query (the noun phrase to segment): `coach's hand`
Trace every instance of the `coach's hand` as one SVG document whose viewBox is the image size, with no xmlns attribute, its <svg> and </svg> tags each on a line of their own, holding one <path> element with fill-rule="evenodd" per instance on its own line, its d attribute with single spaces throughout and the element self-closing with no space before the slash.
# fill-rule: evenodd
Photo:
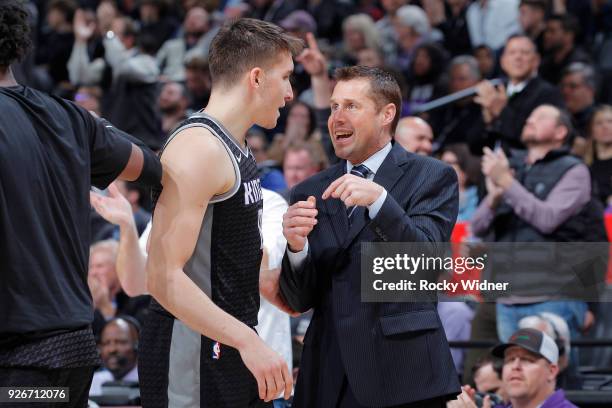
<svg viewBox="0 0 612 408">
<path fill-rule="evenodd" d="M 267 402 L 277 398 L 282 391 L 286 400 L 290 398 L 293 385 L 293 379 L 291 374 L 289 373 L 287 364 L 283 358 L 277 353 L 271 349 L 255 333 L 251 340 L 246 342 L 239 350 L 243 362 L 256 379 L 260 398 Z"/>
<path fill-rule="evenodd" d="M 317 217 L 316 200 L 314 196 L 309 196 L 307 201 L 299 201 L 290 206 L 287 211 L 283 216 L 283 233 L 288 243 L 289 249 L 293 252 L 301 252 L 305 245 L 307 237 L 317 223 L 316 215 Z"/>
<path fill-rule="evenodd" d="M 370 180 L 359 177 L 352 174 L 346 174 L 332 182 L 324 192 L 322 196 L 323 199 L 334 198 L 338 198 L 343 201 L 347 207 L 358 206 L 368 206 L 374 203 L 380 196 L 384 190 L 382 186 Z"/>
</svg>

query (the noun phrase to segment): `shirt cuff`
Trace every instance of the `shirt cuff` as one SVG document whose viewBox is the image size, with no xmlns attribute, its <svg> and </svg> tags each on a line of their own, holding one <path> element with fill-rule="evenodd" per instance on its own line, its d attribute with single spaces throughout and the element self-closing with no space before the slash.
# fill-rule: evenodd
<svg viewBox="0 0 612 408">
<path fill-rule="evenodd" d="M 289 246 L 287 246 L 287 253 L 290 264 L 293 270 L 297 270 L 301 268 L 307 258 L 309 246 L 307 239 L 305 245 L 302 250 L 298 252 L 294 252 L 290 250 Z"/>
<path fill-rule="evenodd" d="M 374 219 L 382 207 L 383 204 L 386 199 L 387 195 L 387 191 L 383 187 L 383 191 L 380 195 L 372 204 L 368 206 L 368 212 L 370 219 Z"/>
</svg>

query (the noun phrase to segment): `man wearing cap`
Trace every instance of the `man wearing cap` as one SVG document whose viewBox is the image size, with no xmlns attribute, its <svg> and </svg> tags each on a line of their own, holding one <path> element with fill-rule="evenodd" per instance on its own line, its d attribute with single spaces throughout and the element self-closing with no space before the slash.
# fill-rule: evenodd
<svg viewBox="0 0 612 408">
<path fill-rule="evenodd" d="M 559 351 L 557 345 L 551 337 L 539 330 L 527 328 L 518 330 L 512 335 L 507 343 L 500 344 L 491 351 L 493 355 L 504 359 L 502 378 L 505 390 L 510 400 L 510 405 L 499 405 L 495 408 L 575 408 L 577 407 L 566 399 L 563 390 L 559 389 L 555 391 L 556 378 L 559 371 L 558 365 Z"/>
</svg>

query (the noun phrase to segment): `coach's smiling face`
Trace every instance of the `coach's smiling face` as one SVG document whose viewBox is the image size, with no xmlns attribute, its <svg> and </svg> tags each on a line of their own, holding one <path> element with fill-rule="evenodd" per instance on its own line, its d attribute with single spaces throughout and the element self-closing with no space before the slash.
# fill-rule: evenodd
<svg viewBox="0 0 612 408">
<path fill-rule="evenodd" d="M 369 80 L 360 78 L 337 82 L 330 100 L 331 114 L 328 120 L 328 128 L 336 154 L 339 158 L 348 160 L 353 164 L 359 164 L 386 145 L 391 140 L 389 125 L 393 118 L 395 110 L 390 117 L 388 106 L 382 107 L 377 106 L 376 102 L 372 99 Z"/>
</svg>

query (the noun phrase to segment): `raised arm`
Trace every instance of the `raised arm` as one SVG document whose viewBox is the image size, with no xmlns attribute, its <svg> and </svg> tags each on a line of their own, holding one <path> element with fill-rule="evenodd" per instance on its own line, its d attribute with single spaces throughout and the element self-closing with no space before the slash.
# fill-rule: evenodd
<svg viewBox="0 0 612 408">
<path fill-rule="evenodd" d="M 107 221 L 119 226 L 120 230 L 119 246 L 116 264 L 116 269 L 122 288 L 127 295 L 132 296 L 138 296 L 146 293 L 146 273 L 145 269 L 146 257 L 139 245 L 139 239 L 130 203 L 127 200 L 119 191 L 115 184 L 111 184 L 108 189 L 109 195 L 105 196 L 92 192 L 91 193 L 90 201 L 95 210 Z"/>
<path fill-rule="evenodd" d="M 286 399 L 290 394 L 292 381 L 286 365 L 278 354 L 268 348 L 252 329 L 218 307 L 185 273 L 183 268 L 193 253 L 207 206 L 212 196 L 228 191 L 235 181 L 233 166 L 222 143 L 207 131 L 199 128 L 191 128 L 182 132 L 167 146 L 162 157 L 163 170 L 162 183 L 164 187 L 157 203 L 151 235 L 150 250 L 146 266 L 148 289 L 152 296 L 167 310 L 195 331 L 238 350 L 246 366 L 254 375 L 258 383 L 260 398 L 271 401 L 284 388 Z"/>
</svg>

